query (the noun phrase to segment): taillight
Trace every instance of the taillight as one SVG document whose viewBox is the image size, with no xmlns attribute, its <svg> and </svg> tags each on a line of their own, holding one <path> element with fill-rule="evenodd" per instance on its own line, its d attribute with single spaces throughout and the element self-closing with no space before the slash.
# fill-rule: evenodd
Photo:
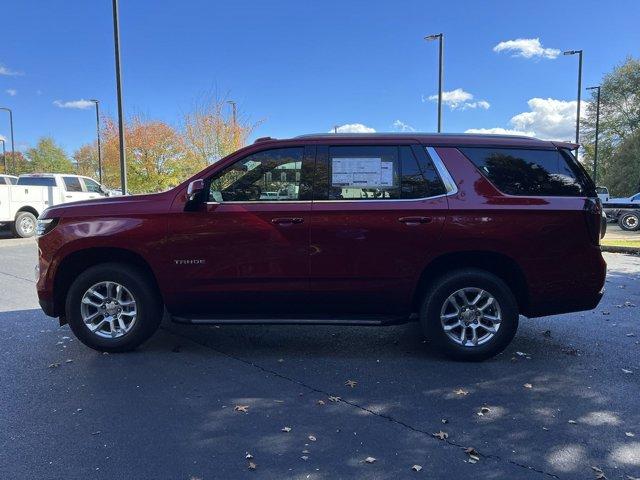
<svg viewBox="0 0 640 480">
<path fill-rule="evenodd" d="M 601 232 L 602 226 L 602 207 L 599 198 L 586 198 L 584 208 L 585 218 L 590 239 L 594 245 L 600 245 Z"/>
</svg>

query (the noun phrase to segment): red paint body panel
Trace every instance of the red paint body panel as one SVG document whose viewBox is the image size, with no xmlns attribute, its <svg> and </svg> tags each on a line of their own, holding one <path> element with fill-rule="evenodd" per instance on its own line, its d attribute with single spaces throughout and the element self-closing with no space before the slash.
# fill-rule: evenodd
<svg viewBox="0 0 640 480">
<path fill-rule="evenodd" d="M 60 218 L 56 228 L 38 239 L 39 261 L 38 294 L 46 314 L 60 316 L 64 301 L 55 281 L 70 256 L 92 249 L 117 249 L 130 252 L 145 262 L 154 275 L 169 312 L 195 315 L 224 312 L 257 312 L 378 313 L 409 314 L 414 308 L 412 300 L 422 273 L 440 257 L 462 252 L 490 252 L 510 258 L 522 272 L 528 292 L 520 310 L 530 316 L 594 308 L 601 296 L 606 268 L 598 245 L 590 240 L 583 197 L 512 197 L 497 190 L 456 147 L 465 145 L 482 146 L 501 144 L 511 147 L 554 148 L 551 142 L 522 138 L 499 139 L 471 136 L 390 135 L 367 138 L 335 136 L 261 142 L 238 151 L 171 190 L 160 194 L 111 198 L 51 207 L 42 218 Z M 420 144 L 435 148 L 459 189 L 455 194 L 420 200 L 255 202 L 202 204 L 191 211 L 185 211 L 187 184 L 194 179 L 204 179 L 249 154 L 271 148 L 306 145 L 357 145 Z M 427 218 L 423 223 L 400 222 L 405 217 Z M 295 223 L 277 223 L 284 218 L 301 219 Z"/>
</svg>

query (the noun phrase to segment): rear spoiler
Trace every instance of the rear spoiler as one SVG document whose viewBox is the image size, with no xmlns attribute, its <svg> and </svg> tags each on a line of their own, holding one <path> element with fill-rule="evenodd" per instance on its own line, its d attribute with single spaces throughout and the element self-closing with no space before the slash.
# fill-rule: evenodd
<svg viewBox="0 0 640 480">
<path fill-rule="evenodd" d="M 558 148 L 564 149 L 573 150 L 577 149 L 580 145 L 575 143 L 569 142 L 561 142 L 553 141 L 552 144 Z"/>
</svg>

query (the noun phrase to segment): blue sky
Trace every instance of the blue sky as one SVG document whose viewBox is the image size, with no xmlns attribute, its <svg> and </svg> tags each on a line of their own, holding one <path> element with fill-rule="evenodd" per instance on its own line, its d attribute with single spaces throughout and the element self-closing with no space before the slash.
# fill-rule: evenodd
<svg viewBox="0 0 640 480">
<path fill-rule="evenodd" d="M 281 137 L 328 130 L 334 125 L 360 124 L 380 132 L 401 129 L 399 122 L 419 131 L 436 131 L 436 104 L 427 98 L 437 92 L 437 42 L 424 42 L 425 34 L 445 33 L 445 88 L 452 103 L 444 108 L 444 131 L 453 132 L 496 127 L 531 133 L 541 137 L 570 139 L 575 102 L 577 57 L 556 56 L 555 50 L 584 49 L 584 86 L 592 85 L 628 55 L 640 57 L 640 1 L 620 0 L 615 5 L 594 1 L 485 1 L 304 1 L 120 0 L 121 32 L 125 111 L 179 125 L 182 114 L 204 93 L 216 91 L 237 101 L 245 117 L 263 122 L 253 135 Z M 33 145 L 41 135 L 51 135 L 69 152 L 95 138 L 93 109 L 62 108 L 54 104 L 98 97 L 105 113 L 116 114 L 111 0 L 19 0 L 4 4 L 0 56 L 0 105 L 14 110 L 15 137 L 18 150 Z M 0 135 L 9 136 L 8 118 L 0 111 Z M 493 51 L 498 44 L 519 38 L 528 42 L 506 43 L 501 51 Z"/>
</svg>

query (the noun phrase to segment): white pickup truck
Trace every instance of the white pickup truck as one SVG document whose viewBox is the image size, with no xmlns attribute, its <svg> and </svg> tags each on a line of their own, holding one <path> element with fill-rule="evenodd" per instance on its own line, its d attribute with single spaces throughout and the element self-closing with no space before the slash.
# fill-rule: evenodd
<svg viewBox="0 0 640 480">
<path fill-rule="evenodd" d="M 36 220 L 40 213 L 49 206 L 63 203 L 104 197 L 108 195 L 107 190 L 94 180 L 90 178 L 71 174 L 26 174 L 18 177 L 16 181 L 0 181 L 0 225 L 10 224 L 15 235 L 21 237 L 29 237 L 35 235 Z"/>
</svg>

